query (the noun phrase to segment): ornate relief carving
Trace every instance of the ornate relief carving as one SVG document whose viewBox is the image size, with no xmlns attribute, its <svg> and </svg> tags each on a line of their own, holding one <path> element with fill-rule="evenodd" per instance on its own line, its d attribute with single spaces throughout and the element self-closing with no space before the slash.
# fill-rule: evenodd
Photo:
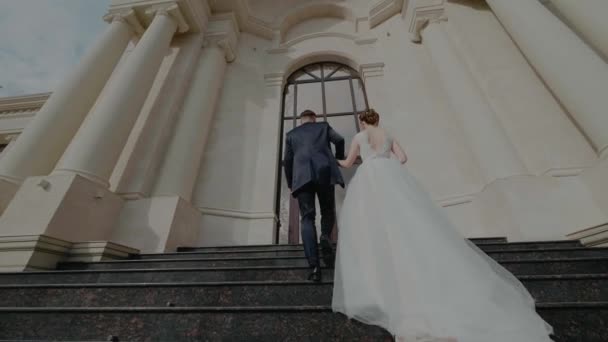
<svg viewBox="0 0 608 342">
<path fill-rule="evenodd" d="M 123 9 L 117 12 L 113 12 L 106 14 L 103 18 L 106 22 L 110 23 L 116 21 L 120 21 L 125 23 L 130 26 L 131 30 L 137 35 L 141 35 L 145 30 L 143 26 L 137 16 L 135 12 L 131 7 L 127 9 Z"/>
</svg>

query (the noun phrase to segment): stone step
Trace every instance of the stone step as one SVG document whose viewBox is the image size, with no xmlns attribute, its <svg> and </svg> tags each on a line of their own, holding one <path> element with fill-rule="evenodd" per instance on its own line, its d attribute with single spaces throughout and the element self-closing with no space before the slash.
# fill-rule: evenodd
<svg viewBox="0 0 608 342">
<path fill-rule="evenodd" d="M 0 308 L 0 339 L 29 340 L 110 340 L 109 336 L 113 336 L 120 341 L 255 341 L 265 342 L 288 341 L 302 341 L 303 336 L 309 341 L 392 341 L 392 336 L 381 328 L 368 326 L 334 313 L 328 307 L 274 307 L 246 308 L 232 307 L 144 308 L 109 308 Z"/>
<path fill-rule="evenodd" d="M 210 251 L 202 250 L 181 251 L 176 253 L 169 253 L 147 254 L 135 255 L 130 259 L 137 260 L 160 259 L 207 258 L 251 257 L 274 257 L 297 256 L 304 257 L 303 247 L 300 245 L 290 245 L 289 248 L 284 247 L 251 249 L 253 248 L 241 249 L 229 248 L 225 250 Z M 578 241 L 554 241 L 552 242 L 538 242 L 532 243 L 528 242 L 516 243 L 491 243 L 477 245 L 485 252 L 508 250 L 538 250 L 571 248 L 582 247 Z"/>
<path fill-rule="evenodd" d="M 235 341 L 301 341 L 305 335 L 307 341 L 392 341 L 391 336 L 380 328 L 367 326 L 331 312 L 330 307 L 321 306 L 317 307 L 251 307 L 247 308 L 207 307 L 123 308 L 108 307 L 102 308 L 0 308 L 0 340 L 108 340 L 113 337 L 120 341 L 150 340 L 171 341 L 210 340 Z M 608 327 L 604 324 L 608 318 L 608 302 L 590 303 L 538 303 L 537 310 L 555 329 L 556 335 L 553 339 L 557 342 L 600 342 L 608 341 Z"/>
<path fill-rule="evenodd" d="M 171 283 L 55 284 L 23 285 L 0 285 L 0 307 L 124 307 L 201 306 L 306 306 L 331 305 L 333 283 L 329 282 L 317 284 L 304 281 L 257 281 L 259 282 Z M 608 301 L 608 274 L 602 275 L 536 276 L 524 276 L 520 279 L 537 302 L 573 302 L 578 301 L 589 302 Z"/>
<path fill-rule="evenodd" d="M 250 267 L 224 267 L 152 269 L 141 268 L 137 269 L 99 270 L 73 270 L 29 272 L 0 273 L 0 284 L 46 284 L 79 283 L 128 283 L 149 282 L 153 283 L 166 282 L 208 282 L 231 281 L 272 281 L 289 280 L 296 281 L 306 279 L 309 271 L 307 267 L 273 266 L 269 267 L 261 266 L 252 266 Z M 501 264 L 515 275 L 589 274 L 608 273 L 608 258 L 577 258 L 571 259 L 542 260 L 538 259 L 514 261 L 506 261 Z M 333 279 L 333 269 L 324 269 L 323 278 L 328 281 Z"/>
<path fill-rule="evenodd" d="M 525 249 L 519 249 L 496 251 L 490 251 L 486 252 L 489 256 L 498 261 L 510 261 L 528 259 L 559 259 L 563 258 L 608 257 L 608 248 L 596 248 L 574 247 L 567 248 L 556 248 L 543 250 Z"/>
<path fill-rule="evenodd" d="M 190 257 L 159 259 L 143 259 L 139 260 L 133 259 L 128 260 L 97 262 L 92 263 L 82 262 L 75 262 L 59 263 L 58 269 L 117 269 L 140 268 L 215 267 L 258 266 L 288 266 L 297 267 L 308 266 L 307 262 L 303 257 L 299 256 L 261 257 L 226 257 L 222 258 L 204 257 L 195 257 L 190 255 Z M 487 254 L 499 262 L 506 261 L 513 261 L 531 259 L 550 259 L 604 257 L 608 257 L 608 248 L 558 248 L 546 250 L 524 249 L 486 252 Z"/>
<path fill-rule="evenodd" d="M 219 246 L 197 247 L 182 246 L 177 248 L 177 252 L 213 252 L 218 251 L 241 250 L 276 250 L 302 248 L 302 244 L 265 244 L 263 245 L 237 245 Z M 506 244 L 507 242 L 506 238 L 502 237 L 490 237 L 486 238 L 476 238 L 468 239 L 478 245 L 485 244 Z M 576 241 L 575 239 L 570 241 Z"/>
</svg>

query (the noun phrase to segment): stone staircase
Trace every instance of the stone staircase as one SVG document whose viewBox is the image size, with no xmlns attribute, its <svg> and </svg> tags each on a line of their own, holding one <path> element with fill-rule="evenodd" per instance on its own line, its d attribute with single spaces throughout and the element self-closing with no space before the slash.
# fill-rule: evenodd
<svg viewBox="0 0 608 342">
<path fill-rule="evenodd" d="M 134 255 L 128 260 L 85 263 L 61 263 L 56 271 L 15 273 L 0 273 L 0 340 L 188 341 L 392 341 L 392 337 L 382 329 L 361 324 L 331 312 L 332 272 L 326 269 L 323 282 L 317 284 L 305 281 L 308 272 L 301 245 L 267 245 L 225 247 L 181 248 L 175 253 Z M 585 248 L 575 241 L 508 243 L 502 238 L 472 239 L 476 244 L 518 277 L 538 301 L 537 310 L 556 330 L 555 341 L 608 342 L 608 248 Z"/>
</svg>

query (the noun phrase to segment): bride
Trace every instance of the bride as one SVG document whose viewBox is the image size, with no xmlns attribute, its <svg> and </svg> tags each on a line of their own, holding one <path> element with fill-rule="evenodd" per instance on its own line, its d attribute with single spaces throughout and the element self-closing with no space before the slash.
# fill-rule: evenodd
<svg viewBox="0 0 608 342">
<path fill-rule="evenodd" d="M 403 342 L 426 341 L 492 342 L 532 342 L 551 341 L 552 328 L 536 313 L 534 300 L 523 286 L 515 277 L 462 236 L 420 185 L 401 165 L 408 160 L 399 144 L 383 129 L 378 127 L 379 115 L 373 109 L 359 116 L 363 130 L 355 136 L 346 160 L 338 161 L 343 168 L 351 167 L 359 154 L 364 161 L 349 186 L 339 218 L 340 235 L 338 243 L 332 308 L 336 311 L 363 322 L 385 328 Z"/>
</svg>

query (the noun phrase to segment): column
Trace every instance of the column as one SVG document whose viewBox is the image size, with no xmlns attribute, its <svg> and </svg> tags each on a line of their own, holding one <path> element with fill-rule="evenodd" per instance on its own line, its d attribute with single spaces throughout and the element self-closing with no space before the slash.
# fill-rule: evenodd
<svg viewBox="0 0 608 342">
<path fill-rule="evenodd" d="M 445 23 L 443 19 L 432 21 L 422 32 L 423 44 L 427 47 L 452 106 L 460 118 L 467 138 L 487 182 L 501 178 L 519 174 L 525 174 L 526 170 L 499 121 L 495 113 L 486 99 L 467 66 L 453 46 L 445 30 Z"/>
<path fill-rule="evenodd" d="M 0 179 L 19 184 L 25 178 L 29 176 L 48 174 L 56 164 L 99 95 L 120 59 L 132 36 L 131 30 L 124 17 L 133 15 L 132 11 L 123 16 L 119 14 L 105 17 L 111 22 L 105 31 L 97 41 L 88 51 L 78 65 L 64 81 L 57 87 L 31 122 L 27 126 L 16 142 L 5 154 L 0 161 Z"/>
<path fill-rule="evenodd" d="M 150 89 L 159 67 L 170 45 L 172 38 L 178 27 L 177 21 L 164 9 L 156 9 L 147 13 L 153 16 L 152 21 L 135 48 L 118 71 L 117 77 L 113 78 L 108 85 L 104 94 L 95 107 L 89 114 L 60 160 L 53 173 L 75 173 L 105 186 L 109 185 L 108 181 L 126 141 Z"/>
<path fill-rule="evenodd" d="M 608 87 L 608 65 L 569 28 L 538 1 L 522 0 L 486 0 L 489 6 L 531 64 L 578 124 L 600 154 L 605 157 L 608 145 L 608 116 L 606 112 L 608 101 L 606 94 Z"/>
<path fill-rule="evenodd" d="M 172 139 L 167 150 L 163 163 L 154 191 L 154 195 L 178 195 L 189 203 L 197 178 L 199 169 L 215 111 L 216 104 L 221 94 L 226 66 L 226 53 L 221 42 L 210 42 L 202 51 L 187 95 L 179 115 Z"/>
<path fill-rule="evenodd" d="M 604 0 L 586 0 L 582 1 L 562 0 L 551 0 L 551 2 L 569 22 L 587 41 L 591 45 L 599 51 L 608 59 L 608 21 L 606 17 L 608 14 L 608 1 Z"/>
</svg>

